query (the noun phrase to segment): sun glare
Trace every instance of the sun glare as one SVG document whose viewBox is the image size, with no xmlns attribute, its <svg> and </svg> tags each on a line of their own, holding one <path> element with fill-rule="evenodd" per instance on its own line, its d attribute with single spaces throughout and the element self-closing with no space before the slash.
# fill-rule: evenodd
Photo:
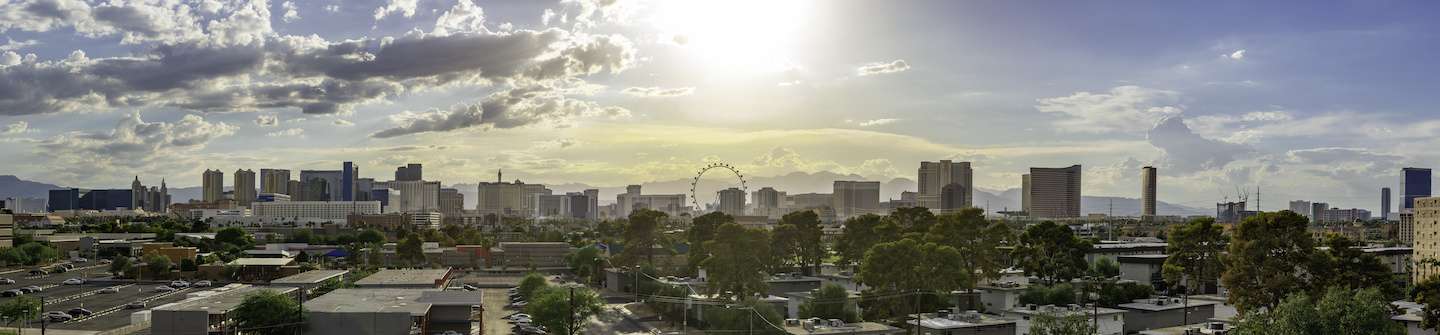
<svg viewBox="0 0 1440 335">
<path fill-rule="evenodd" d="M 688 49 L 690 54 L 712 71 L 776 72 L 788 69 L 793 62 L 794 44 L 810 17 L 811 2 L 800 0 L 683 0 L 660 2 L 654 22 L 663 36 Z"/>
</svg>

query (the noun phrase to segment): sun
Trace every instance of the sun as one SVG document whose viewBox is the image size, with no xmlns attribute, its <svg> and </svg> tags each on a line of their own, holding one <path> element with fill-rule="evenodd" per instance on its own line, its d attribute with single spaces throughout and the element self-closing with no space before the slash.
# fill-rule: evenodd
<svg viewBox="0 0 1440 335">
<path fill-rule="evenodd" d="M 665 38 L 687 49 L 688 53 L 711 71 L 776 72 L 786 70 L 794 64 L 795 45 L 810 19 L 813 2 L 804 0 L 672 0 L 659 2 L 654 19 L 656 27 Z"/>
</svg>

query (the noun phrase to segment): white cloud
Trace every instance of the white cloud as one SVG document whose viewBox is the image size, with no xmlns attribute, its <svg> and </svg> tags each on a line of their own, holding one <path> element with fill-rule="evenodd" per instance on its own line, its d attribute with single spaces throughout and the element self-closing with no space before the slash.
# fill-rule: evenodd
<svg viewBox="0 0 1440 335">
<path fill-rule="evenodd" d="M 897 73 L 906 71 L 910 69 L 910 65 L 905 60 L 895 60 L 890 62 L 879 62 L 866 64 L 857 68 L 857 73 L 862 76 Z"/>
<path fill-rule="evenodd" d="M 0 132 L 0 134 L 8 135 L 12 135 L 24 133 L 28 131 L 29 127 L 28 123 L 24 121 L 16 121 L 6 126 L 4 130 Z"/>
<path fill-rule="evenodd" d="M 331 4 L 333 5 L 327 5 L 322 8 L 327 12 L 332 13 L 336 13 L 340 11 L 340 7 L 339 5 L 335 5 Z"/>
<path fill-rule="evenodd" d="M 1057 114 L 1062 117 L 1054 123 L 1059 129 L 1070 132 L 1091 133 L 1105 133 L 1114 132 L 1139 133 L 1149 129 L 1145 125 L 1153 125 L 1165 118 L 1181 114 L 1183 109 L 1179 102 L 1180 93 L 1172 91 L 1146 88 L 1137 86 L 1120 86 L 1103 93 L 1077 92 L 1069 96 L 1038 99 L 1038 103 L 1035 108 L 1041 112 Z"/>
<path fill-rule="evenodd" d="M 1168 117 L 1160 122 L 1148 132 L 1147 138 L 1152 145 L 1164 152 L 1162 167 L 1185 174 L 1206 170 L 1222 169 L 1228 164 L 1244 156 L 1254 152 L 1252 148 L 1242 145 L 1209 139 L 1194 133 L 1184 122 L 1183 118 L 1177 115 Z"/>
<path fill-rule="evenodd" d="M 476 5 L 470 0 L 460 0 L 453 7 L 445 12 L 436 20 L 434 28 L 432 31 L 434 34 L 445 35 L 452 33 L 465 32 L 486 32 L 484 12 L 482 8 Z"/>
<path fill-rule="evenodd" d="M 282 17 L 282 22 L 289 23 L 300 20 L 301 18 L 298 12 L 298 8 L 293 1 L 287 1 L 282 4 L 282 8 L 284 11 Z"/>
<path fill-rule="evenodd" d="M 694 91 L 694 87 L 660 88 L 662 87 L 629 87 L 620 92 L 633 97 L 652 98 L 668 98 L 692 95 Z"/>
<path fill-rule="evenodd" d="M 418 0 L 388 0 L 387 4 L 378 8 L 374 12 L 374 19 L 378 21 L 388 16 L 395 14 L 399 14 L 404 17 L 407 18 L 414 16 L 418 5 Z"/>
<path fill-rule="evenodd" d="M 296 137 L 303 136 L 304 132 L 304 128 L 290 128 L 286 129 L 272 132 L 266 134 L 266 136 L 271 137 Z"/>
<path fill-rule="evenodd" d="M 333 125 L 345 127 L 352 126 L 354 125 L 354 123 L 350 121 L 342 119 L 335 119 L 332 123 Z"/>
<path fill-rule="evenodd" d="M 138 113 L 133 113 L 120 120 L 115 128 L 107 132 L 73 132 L 61 134 L 39 143 L 36 148 L 36 154 L 50 158 L 49 166 L 66 179 L 91 178 L 101 172 L 121 171 L 130 172 L 170 169 L 174 166 L 188 164 L 199 159 L 194 153 L 204 148 L 211 142 L 234 134 L 238 127 L 221 122 L 211 122 L 198 115 L 189 114 L 174 122 L 144 122 Z"/>
<path fill-rule="evenodd" d="M 273 127 L 279 125 L 279 120 L 277 115 L 271 114 L 262 114 L 257 116 L 256 120 L 254 122 L 258 125 L 262 127 Z"/>
<path fill-rule="evenodd" d="M 630 116 L 629 110 L 620 107 L 602 106 L 592 101 L 580 100 L 567 97 L 563 88 L 536 85 L 509 89 L 494 93 L 477 104 L 458 105 L 448 110 L 436 110 L 420 113 L 406 111 L 390 117 L 396 126 L 371 134 L 376 138 L 386 138 L 421 133 L 450 131 L 478 127 L 485 129 L 507 129 L 539 124 L 547 124 L 559 127 L 567 126 L 578 117 L 604 117 L 617 118 Z"/>
<path fill-rule="evenodd" d="M 1240 60 L 1244 59 L 1246 54 L 1246 50 L 1244 49 L 1239 49 L 1227 55 L 1228 58 L 1234 60 Z"/>
<path fill-rule="evenodd" d="M 877 119 L 862 121 L 858 123 L 859 126 L 864 127 L 886 125 L 894 123 L 900 121 L 900 119 L 892 118 L 880 118 L 882 119 Z"/>
<path fill-rule="evenodd" d="M 14 51 L 33 46 L 40 44 L 40 42 L 32 39 L 30 40 L 15 41 L 15 40 L 7 38 L 7 42 L 3 44 L 0 44 L 0 51 Z"/>
</svg>

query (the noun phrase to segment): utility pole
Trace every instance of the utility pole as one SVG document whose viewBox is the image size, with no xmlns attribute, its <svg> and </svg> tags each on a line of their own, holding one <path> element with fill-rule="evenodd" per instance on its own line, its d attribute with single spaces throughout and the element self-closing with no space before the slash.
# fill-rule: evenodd
<svg viewBox="0 0 1440 335">
<path fill-rule="evenodd" d="M 920 315 L 919 314 L 920 295 L 918 289 L 915 293 L 914 304 L 912 305 L 912 309 L 915 314 L 914 322 L 915 320 L 915 325 L 916 326 L 912 327 L 912 332 L 917 335 L 919 334 Z"/>
<path fill-rule="evenodd" d="M 46 297 L 42 296 L 40 299 L 41 324 L 41 335 L 45 335 L 47 330 L 48 317 L 45 316 L 45 303 Z"/>
<path fill-rule="evenodd" d="M 569 308 L 567 328 L 567 334 L 571 335 L 575 335 L 575 300 L 574 302 L 575 287 L 571 286 L 569 289 Z"/>
</svg>

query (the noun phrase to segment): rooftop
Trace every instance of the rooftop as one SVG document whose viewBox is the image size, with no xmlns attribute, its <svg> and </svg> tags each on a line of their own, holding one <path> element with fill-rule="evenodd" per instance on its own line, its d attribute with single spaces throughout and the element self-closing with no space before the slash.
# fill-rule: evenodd
<svg viewBox="0 0 1440 335">
<path fill-rule="evenodd" d="M 294 275 L 273 280 L 270 284 L 317 284 L 333 278 L 341 276 L 349 272 L 348 270 L 311 270 Z"/>
<path fill-rule="evenodd" d="M 969 311 L 969 312 L 957 314 L 951 314 L 947 317 L 943 317 L 933 314 L 925 314 L 919 323 L 920 326 L 929 329 L 943 330 L 948 329 L 957 329 L 981 327 L 1015 323 L 1015 321 L 996 318 L 986 316 L 977 312 Z M 906 323 L 912 325 L 916 324 L 916 320 L 907 320 Z"/>
<path fill-rule="evenodd" d="M 1029 315 L 1036 315 L 1048 313 L 1069 314 L 1100 315 L 1121 314 L 1126 312 L 1123 310 L 1100 307 L 1075 305 L 1064 306 L 1045 305 L 1041 306 L 1019 306 L 1005 311 L 1011 313 Z"/>
<path fill-rule="evenodd" d="M 1121 304 L 1117 306 L 1124 309 L 1151 311 L 1162 311 L 1182 309 L 1189 307 L 1216 305 L 1217 303 L 1210 301 L 1194 299 L 1189 299 L 1188 302 L 1180 298 L 1172 298 L 1161 297 L 1150 299 L 1138 299 L 1131 303 Z"/>
<path fill-rule="evenodd" d="M 433 305 L 464 305 L 473 306 L 482 304 L 482 297 L 479 292 L 463 291 L 445 291 L 434 289 L 391 288 L 380 288 L 376 289 L 339 289 L 304 303 L 304 308 L 311 312 L 354 313 L 387 313 L 404 312 L 414 316 L 425 316 Z"/>
<path fill-rule="evenodd" d="M 372 286 L 438 286 L 439 282 L 448 277 L 450 270 L 448 269 L 388 269 L 379 271 L 363 279 L 356 281 L 356 285 L 361 287 Z"/>
<path fill-rule="evenodd" d="M 882 324 L 870 322 L 862 322 L 858 323 L 850 323 L 838 327 L 825 325 L 803 326 L 795 326 L 787 325 L 784 330 L 790 334 L 800 335 L 809 334 L 819 335 L 842 334 L 894 334 L 903 333 L 904 330 Z"/>
<path fill-rule="evenodd" d="M 292 264 L 295 260 L 292 258 L 238 258 L 228 264 L 228 265 L 247 266 L 284 266 Z"/>
<path fill-rule="evenodd" d="M 249 294 L 262 291 L 274 291 L 282 293 L 288 293 L 296 289 L 289 287 L 265 287 L 246 285 L 241 284 L 228 286 L 209 291 L 209 295 L 198 296 L 178 302 L 157 307 L 153 310 L 160 311 L 206 311 L 210 314 L 224 314 L 239 305 Z"/>
<path fill-rule="evenodd" d="M 1098 250 L 1121 249 L 1144 248 L 1158 248 L 1163 249 L 1167 247 L 1168 243 L 1138 242 L 1132 242 L 1128 243 L 1102 243 L 1094 244 L 1091 248 Z"/>
</svg>

